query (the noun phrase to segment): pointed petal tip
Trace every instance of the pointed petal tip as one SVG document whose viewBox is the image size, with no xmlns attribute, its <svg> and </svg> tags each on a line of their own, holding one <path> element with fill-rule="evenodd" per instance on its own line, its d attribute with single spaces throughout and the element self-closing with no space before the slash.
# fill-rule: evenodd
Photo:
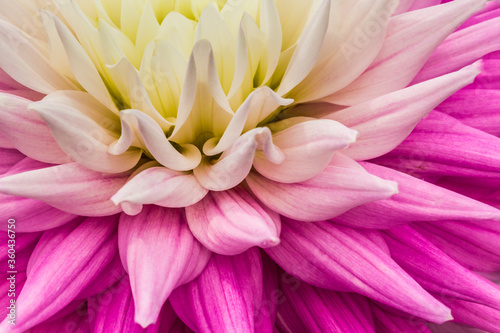
<svg viewBox="0 0 500 333">
<path fill-rule="evenodd" d="M 149 326 L 156 323 L 158 319 L 158 315 L 156 312 L 146 311 L 142 311 L 138 308 L 136 308 L 134 319 L 135 323 L 136 323 L 145 329 Z"/>
<path fill-rule="evenodd" d="M 280 244 L 280 239 L 277 237 L 271 237 L 268 239 L 263 241 L 260 245 L 261 248 L 268 248 L 276 246 Z"/>
</svg>

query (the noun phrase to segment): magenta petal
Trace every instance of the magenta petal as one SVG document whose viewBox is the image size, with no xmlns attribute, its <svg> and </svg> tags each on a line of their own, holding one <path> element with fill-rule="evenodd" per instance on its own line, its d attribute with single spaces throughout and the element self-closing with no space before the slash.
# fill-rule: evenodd
<svg viewBox="0 0 500 333">
<path fill-rule="evenodd" d="M 196 204 L 185 208 L 186 218 L 192 233 L 203 245 L 213 252 L 226 255 L 233 255 L 241 253 L 254 246 L 267 247 L 279 244 L 280 218 L 278 214 L 260 205 L 244 188 L 238 187 L 222 192 L 210 192 L 206 197 Z"/>
<path fill-rule="evenodd" d="M 182 216 L 181 211 L 177 209 L 167 209 L 156 206 L 147 206 L 141 213 L 135 216 L 121 215 L 119 226 L 119 246 L 122 262 L 130 276 L 130 282 L 135 303 L 135 321 L 144 327 L 156 322 L 161 309 L 173 289 L 196 278 L 205 267 L 210 257 L 210 252 L 201 245 L 193 236 Z"/>
<path fill-rule="evenodd" d="M 474 223 L 470 222 L 446 221 L 440 221 L 435 223 L 415 223 L 412 227 L 424 236 L 436 246 L 456 261 L 465 267 L 472 270 L 484 272 L 493 272 L 500 271 L 500 241 L 500 225 L 497 223 L 492 223 L 488 221 Z"/>
<path fill-rule="evenodd" d="M 335 217 L 355 207 L 370 202 L 390 197 L 397 192 L 397 184 L 374 176 L 367 172 L 356 162 L 337 152 L 331 162 L 322 173 L 304 182 L 293 184 L 278 183 L 261 176 L 254 172 L 250 173 L 246 180 L 253 193 L 266 205 L 282 215 L 301 221 L 319 221 Z"/>
<path fill-rule="evenodd" d="M 407 173 L 424 176 L 480 177 L 485 178 L 500 178 L 500 138 L 491 135 L 465 125 L 454 118 L 433 110 L 429 116 L 420 122 L 410 136 L 400 145 L 389 153 L 375 160 L 375 162 Z"/>
<path fill-rule="evenodd" d="M 491 333 L 500 333 L 500 326 L 498 325 L 500 322 L 500 311 L 496 309 L 480 304 L 474 302 L 470 302 L 452 298 L 436 296 L 439 299 L 451 309 L 454 318 L 454 322 L 471 326 L 485 331 Z"/>
<path fill-rule="evenodd" d="M 386 228 L 415 221 L 435 221 L 451 219 L 462 220 L 477 220 L 500 219 L 500 210 L 464 196 L 400 172 L 387 168 L 366 162 L 361 162 L 361 165 L 374 175 L 397 182 L 399 186 L 399 193 L 388 199 L 370 203 L 355 208 L 336 218 L 335 222 L 353 226 L 372 228 Z"/>
<path fill-rule="evenodd" d="M 69 304 L 106 266 L 117 252 L 116 218 L 91 218 L 87 219 L 73 229 L 73 226 L 62 228 L 64 235 L 61 239 L 57 237 L 59 229 L 46 231 L 39 242 L 35 251 L 39 250 L 37 255 L 31 258 L 27 281 L 17 300 L 17 324 L 15 328 L 15 332 L 21 332 L 42 322 Z M 9 324 L 4 321 L 0 326 L 4 331 Z M 45 249 L 46 244 L 49 250 Z"/>
<path fill-rule="evenodd" d="M 45 202 L 54 207 L 70 213 L 88 216 L 96 216 L 111 215 L 122 211 L 110 199 L 112 195 L 122 187 L 128 178 L 128 174 L 104 174 L 87 169 L 75 163 L 61 165 L 17 174 L 0 179 L 0 192 L 6 194 L 27 197 Z"/>
<path fill-rule="evenodd" d="M 256 249 L 252 249 L 236 256 L 223 256 L 214 254 L 209 263 L 198 279 L 178 288 L 172 293 L 170 300 L 175 311 L 179 316 L 190 328 L 199 333 L 210 332 L 232 332 L 245 333 L 254 332 L 256 311 L 256 305 L 261 303 L 263 287 L 262 276 L 262 262 L 260 252 Z"/>
<path fill-rule="evenodd" d="M 18 151 L 14 149 L 6 149 L 0 148 L 0 175 L 4 174 L 6 172 L 13 166 L 25 158 L 25 155 Z"/>
<path fill-rule="evenodd" d="M 279 319 L 277 325 L 283 332 L 358 332 L 375 333 L 373 319 L 368 301 L 363 297 L 354 293 L 345 293 L 332 291 L 314 287 L 304 283 L 300 283 L 298 280 L 291 283 L 289 278 L 285 273 L 281 280 L 281 290 L 283 290 L 283 301 L 278 307 Z"/>
<path fill-rule="evenodd" d="M 390 249 L 392 258 L 425 289 L 436 293 L 443 296 L 453 297 L 494 307 L 500 307 L 500 288 L 489 281 L 468 270 L 453 260 L 443 252 L 436 247 L 423 236 L 409 226 L 401 226 L 385 231 L 386 241 Z"/>
<path fill-rule="evenodd" d="M 406 319 L 398 316 L 390 312 L 384 310 L 373 303 L 371 303 L 371 310 L 375 321 L 375 325 L 377 332 L 392 333 L 430 333 L 430 331 L 422 321 L 417 318 L 410 319 Z"/>
<path fill-rule="evenodd" d="M 119 253 L 116 254 L 110 263 L 103 269 L 101 273 L 90 282 L 75 298 L 76 299 L 85 299 L 100 293 L 109 288 L 122 279 L 126 274 L 126 273 L 122 264 Z"/>
<path fill-rule="evenodd" d="M 377 232 L 357 230 L 327 222 L 304 223 L 284 218 L 280 245 L 265 250 L 281 268 L 305 282 L 323 288 L 341 291 L 356 292 L 375 300 L 433 322 L 442 322 L 451 319 L 449 310 L 430 295 L 400 267 L 391 259 L 390 255 L 374 241 L 372 235 Z"/>
<path fill-rule="evenodd" d="M 134 322 L 134 302 L 129 282 L 128 276 L 126 276 L 112 287 L 99 295 L 88 300 L 89 306 L 89 315 L 96 316 L 91 329 L 93 333 L 120 333 L 124 332 L 131 333 L 158 333 L 159 322 L 146 329 L 144 329 L 139 325 Z"/>
<path fill-rule="evenodd" d="M 57 319 L 48 321 L 34 327 L 29 331 L 32 333 L 62 332 L 83 333 L 91 333 L 88 317 L 85 312 L 79 311 L 71 314 L 62 318 Z"/>
<path fill-rule="evenodd" d="M 283 299 L 283 294 L 279 287 L 279 280 L 280 274 L 278 270 L 278 266 L 262 251 L 263 271 L 263 295 L 261 304 L 257 306 L 255 325 L 255 331 L 262 333 L 271 333 L 275 332 L 275 327 L 277 316 L 277 309 L 278 305 Z"/>
</svg>

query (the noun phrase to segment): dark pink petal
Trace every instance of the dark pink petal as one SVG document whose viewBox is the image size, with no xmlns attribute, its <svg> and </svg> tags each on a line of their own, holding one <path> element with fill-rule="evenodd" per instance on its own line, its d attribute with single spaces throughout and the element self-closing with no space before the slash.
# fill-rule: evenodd
<svg viewBox="0 0 500 333">
<path fill-rule="evenodd" d="M 305 282 L 323 288 L 358 293 L 380 302 L 426 319 L 433 322 L 442 322 L 451 319 L 449 310 L 430 295 L 400 267 L 392 260 L 389 254 L 374 241 L 372 235 L 376 232 L 353 229 L 328 222 L 304 223 L 284 218 L 280 245 L 265 250 L 281 268 Z"/>
<path fill-rule="evenodd" d="M 16 230 L 19 232 L 36 232 L 51 229 L 62 225 L 71 221 L 77 217 L 76 215 L 64 212 L 38 200 L 13 196 L 0 194 L 0 218 L 4 221 L 10 218 L 16 219 Z"/>
<path fill-rule="evenodd" d="M 495 17 L 494 19 L 483 22 L 458 31 L 450 35 L 434 52 L 429 58 L 419 73 L 412 82 L 414 83 L 421 82 L 456 70 L 474 62 L 489 53 L 500 49 L 500 17 Z"/>
<path fill-rule="evenodd" d="M 32 333 L 65 332 L 78 333 L 90 333 L 89 319 L 86 313 L 82 311 L 83 312 L 76 312 L 65 317 L 45 322 L 34 327 L 29 331 Z"/>
<path fill-rule="evenodd" d="M 486 178 L 500 178 L 500 138 L 491 135 L 465 125 L 454 118 L 434 110 L 430 115 L 420 122 L 412 133 L 404 142 L 389 153 L 375 160 L 375 162 L 401 171 L 416 175 L 427 176 L 481 177 Z"/>
<path fill-rule="evenodd" d="M 498 240 L 500 237 L 500 225 L 491 221 L 477 222 L 440 221 L 435 223 L 415 223 L 412 227 L 424 236 L 436 246 L 460 264 L 469 269 L 484 272 L 493 272 L 500 271 L 500 243 Z"/>
<path fill-rule="evenodd" d="M 480 329 L 465 325 L 459 324 L 457 324 L 453 322 L 449 322 L 442 324 L 438 324 L 428 323 L 427 326 L 430 330 L 433 333 L 488 333 L 488 332 Z"/>
<path fill-rule="evenodd" d="M 130 276 L 130 282 L 135 303 L 135 321 L 144 327 L 156 322 L 161 309 L 173 289 L 192 280 L 198 276 L 206 265 L 210 257 L 210 252 L 201 245 L 192 235 L 179 209 L 167 209 L 156 206 L 146 206 L 142 212 L 135 216 L 121 215 L 119 225 L 119 246 L 122 262 Z"/>
<path fill-rule="evenodd" d="M 25 158 L 25 155 L 18 151 L 19 150 L 12 149 L 8 149 L 0 148 L 0 175 L 1 175 L 5 173 L 13 166 Z"/>
<path fill-rule="evenodd" d="M 24 154 L 32 158 L 43 162 L 59 164 L 69 162 L 70 158 L 62 151 L 54 139 L 50 129 L 35 110 L 28 109 L 28 105 L 33 101 L 12 95 L 0 93 L 0 132 L 19 150 Z"/>
<path fill-rule="evenodd" d="M 269 247 L 279 244 L 280 218 L 278 214 L 260 205 L 244 188 L 238 187 L 222 192 L 211 192 L 199 202 L 185 208 L 186 218 L 192 233 L 203 245 L 213 252 L 226 255 L 233 255 L 241 253 L 254 246 Z"/>
<path fill-rule="evenodd" d="M 96 216 L 111 215 L 121 211 L 120 207 L 116 206 L 109 198 L 124 185 L 129 175 L 125 174 L 105 174 L 93 171 L 74 163 L 61 165 L 22 173 L 0 179 L 0 192 L 6 194 L 31 198 L 42 201 L 54 207 L 70 213 L 88 216 Z"/>
<path fill-rule="evenodd" d="M 279 288 L 279 278 L 281 274 L 278 270 L 278 266 L 262 251 L 263 273 L 263 293 L 262 302 L 258 305 L 256 310 L 255 331 L 263 333 L 272 333 L 274 332 L 277 315 L 277 308 L 279 303 L 283 301 L 283 293 Z"/>
<path fill-rule="evenodd" d="M 281 280 L 281 288 L 284 292 L 283 299 L 278 308 L 279 318 L 277 325 L 281 331 L 290 333 L 295 332 L 360 332 L 375 333 L 373 318 L 368 301 L 363 297 L 354 293 L 345 293 L 332 291 L 314 287 L 302 282 L 292 283 L 287 283 L 289 278 L 285 275 Z"/>
<path fill-rule="evenodd" d="M 75 299 L 84 299 L 98 294 L 109 288 L 122 279 L 126 274 L 123 266 L 121 260 L 119 253 L 116 254 L 109 264 L 103 269 L 101 273 L 88 284 L 85 289 L 76 296 Z"/>
<path fill-rule="evenodd" d="M 96 316 L 92 326 L 92 333 L 120 333 L 124 332 L 131 333 L 155 333 L 159 332 L 159 321 L 146 329 L 144 329 L 134 321 L 134 302 L 132 293 L 129 282 L 128 276 L 126 276 L 112 287 L 99 295 L 88 300 L 89 304 L 89 315 Z"/>
<path fill-rule="evenodd" d="M 454 1 L 448 4 L 421 9 L 392 17 L 389 23 L 388 32 L 381 50 L 369 68 L 360 76 L 348 86 L 325 99 L 330 102 L 343 105 L 354 105 L 406 87 L 415 77 L 433 51 L 461 24 L 484 5 L 485 0 L 466 0 L 464 1 Z M 463 67 L 468 64 L 464 64 L 456 69 Z"/>
<path fill-rule="evenodd" d="M 480 304 L 474 302 L 470 302 L 452 298 L 441 297 L 436 295 L 436 297 L 449 307 L 452 311 L 454 322 L 467 325 L 484 330 L 490 333 L 500 333 L 500 326 L 497 324 L 500 323 L 500 311 L 496 309 Z"/>
<path fill-rule="evenodd" d="M 450 115 L 458 119 L 464 124 L 496 136 L 500 136 L 500 116 L 498 112 L 498 106 L 500 103 L 500 90 L 494 89 L 463 89 L 453 95 L 444 102 L 439 105 L 437 109 L 442 112 Z"/>
<path fill-rule="evenodd" d="M 331 113 L 323 117 L 335 120 L 359 132 L 358 140 L 343 153 L 357 160 L 365 160 L 380 156 L 391 151 L 407 137 L 422 118 L 424 117 L 446 98 L 465 86 L 471 83 L 480 71 L 479 64 L 474 64 L 459 71 L 400 90 L 339 111 L 333 109 Z"/>
<path fill-rule="evenodd" d="M 361 165 L 371 173 L 380 177 L 397 182 L 399 186 L 399 193 L 391 198 L 370 203 L 355 208 L 336 218 L 335 222 L 353 226 L 371 228 L 386 228 L 414 221 L 435 221 L 452 219 L 461 220 L 481 220 L 500 219 L 500 210 L 472 199 L 392 169 L 361 161 Z"/>
<path fill-rule="evenodd" d="M 345 212 L 354 207 L 377 200 L 388 198 L 397 192 L 397 184 L 374 176 L 367 172 L 356 162 L 337 152 L 331 162 L 322 173 L 304 182 L 293 184 L 278 183 L 261 176 L 254 172 L 250 173 L 246 180 L 253 193 L 266 205 L 275 211 L 285 216 L 303 221 L 317 221 L 332 218 Z"/>
<path fill-rule="evenodd" d="M 117 241 L 116 232 L 117 218 L 88 218 L 75 228 L 71 226 L 65 230 L 62 239 L 56 238 L 59 230 L 46 231 L 39 242 L 35 251 L 39 250 L 39 254 L 31 258 L 27 282 L 17 299 L 17 324 L 14 332 L 21 332 L 42 322 L 47 319 L 70 303 L 106 266 L 117 252 Z M 4 321 L 0 326 L 4 330 L 10 325 Z M 49 247 L 48 251 L 44 248 L 45 244 Z"/>
<path fill-rule="evenodd" d="M 385 231 L 385 238 L 391 252 L 392 258 L 423 287 L 427 290 L 443 296 L 453 297 L 494 307 L 500 307 L 500 287 L 483 278 L 478 275 L 473 273 L 456 262 L 435 246 L 424 237 L 409 226 L 401 226 Z"/>
<path fill-rule="evenodd" d="M 8 242 L 9 238 L 7 232 L 0 233 L 0 263 L 4 264 L 7 263 L 9 252 L 8 254 L 9 244 L 15 244 L 15 251 L 18 253 L 25 250 L 29 250 L 32 251 L 37 243 L 41 236 L 41 233 L 18 233 L 17 226 L 17 220 L 14 225 L 16 226 L 13 230 L 16 234 L 15 242 Z M 9 227 L 8 227 L 7 219 L 2 221 L 2 229 L 7 231 Z M 31 251 L 28 256 L 31 255 Z"/>
<path fill-rule="evenodd" d="M 161 310 L 159 321 L 160 321 L 159 332 L 176 333 L 188 333 L 192 332 L 178 317 L 174 311 L 169 301 L 167 301 L 163 307 L 162 312 Z"/>
<path fill-rule="evenodd" d="M 371 309 L 375 323 L 376 330 L 377 332 L 392 333 L 430 333 L 430 331 L 422 321 L 422 320 L 416 317 L 415 316 L 413 320 L 400 317 L 390 312 L 384 310 L 373 303 L 371 303 Z"/>
<path fill-rule="evenodd" d="M 254 332 L 256 315 L 256 306 L 261 303 L 263 289 L 262 264 L 261 255 L 257 249 L 251 249 L 237 256 L 223 256 L 214 254 L 209 263 L 198 279 L 178 288 L 172 293 L 170 300 L 175 311 L 183 321 L 192 329 L 197 332 L 237 332 L 241 333 Z"/>
</svg>

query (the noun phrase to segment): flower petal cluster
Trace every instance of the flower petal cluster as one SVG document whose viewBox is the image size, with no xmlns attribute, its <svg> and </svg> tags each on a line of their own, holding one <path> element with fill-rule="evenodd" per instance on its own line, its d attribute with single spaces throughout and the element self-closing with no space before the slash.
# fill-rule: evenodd
<svg viewBox="0 0 500 333">
<path fill-rule="evenodd" d="M 0 219 L 16 227 L 16 316 L 0 323 L 0 332 L 58 332 L 70 327 L 82 332 L 394 332 L 500 332 L 500 224 L 500 3 L 484 0 L 40 0 L 0 1 Z M 8 233 L 0 232 L 0 257 L 8 261 Z M 12 299 L 6 287 L 0 294 L 0 305 L 5 309 Z"/>
</svg>

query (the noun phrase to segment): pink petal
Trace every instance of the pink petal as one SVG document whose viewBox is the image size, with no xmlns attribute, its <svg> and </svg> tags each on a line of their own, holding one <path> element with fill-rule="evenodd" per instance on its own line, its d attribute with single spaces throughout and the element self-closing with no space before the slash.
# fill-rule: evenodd
<svg viewBox="0 0 500 333">
<path fill-rule="evenodd" d="M 397 90 L 404 88 L 413 80 L 433 51 L 461 24 L 484 5 L 485 1 L 471 0 L 464 0 L 418 10 L 395 16 L 391 18 L 386 38 L 380 52 L 368 69 L 350 85 L 325 99 L 332 103 L 346 105 L 354 105 Z M 460 68 L 467 64 L 463 64 Z"/>
<path fill-rule="evenodd" d="M 61 165 L 22 173 L 0 179 L 0 192 L 6 194 L 31 198 L 42 201 L 54 207 L 69 213 L 88 216 L 98 216 L 111 215 L 121 211 L 109 198 L 124 185 L 129 175 L 124 174 L 104 174 L 89 170 L 75 163 Z"/>
<path fill-rule="evenodd" d="M 159 332 L 159 321 L 146 329 L 144 329 L 134 321 L 134 302 L 128 276 L 126 276 L 110 289 L 106 291 L 94 298 L 89 298 L 89 315 L 96 316 L 91 329 L 93 333 L 120 333 L 124 332 L 131 333 L 155 333 Z"/>
<path fill-rule="evenodd" d="M 257 307 L 255 326 L 255 332 L 270 333 L 275 332 L 275 326 L 277 318 L 277 308 L 279 303 L 283 301 L 283 293 L 279 287 L 279 278 L 280 274 L 278 270 L 278 266 L 262 251 L 263 271 L 263 293 L 262 302 Z"/>
<path fill-rule="evenodd" d="M 443 322 L 451 319 L 449 310 L 430 295 L 400 267 L 391 259 L 390 255 L 377 245 L 369 235 L 375 232 L 358 230 L 327 222 L 305 223 L 292 220 L 284 219 L 282 228 L 281 244 L 265 250 L 275 262 L 286 271 L 305 282 L 319 287 L 341 291 L 356 292 L 377 301 L 420 317 L 433 322 Z"/>
<path fill-rule="evenodd" d="M 380 156 L 391 151 L 407 137 L 420 120 L 444 100 L 458 90 L 471 83 L 479 72 L 478 64 L 467 67 L 457 72 L 397 91 L 380 97 L 339 111 L 333 112 L 325 117 L 339 122 L 359 132 L 359 136 L 356 142 L 349 147 L 344 153 L 356 160 L 365 160 Z"/>
<path fill-rule="evenodd" d="M 184 322 L 192 329 L 197 332 L 254 332 L 256 311 L 255 306 L 261 303 L 263 286 L 262 277 L 262 263 L 260 254 L 257 249 L 252 249 L 236 256 L 223 256 L 214 254 L 209 263 L 198 279 L 176 289 L 172 294 L 170 300 L 175 311 Z"/>
<path fill-rule="evenodd" d="M 500 287 L 481 277 L 465 268 L 453 260 L 436 247 L 423 236 L 409 226 L 401 226 L 385 231 L 386 241 L 390 249 L 392 258 L 423 287 L 427 290 L 436 293 L 445 297 L 453 297 L 498 308 L 500 305 Z"/>
<path fill-rule="evenodd" d="M 154 204 L 159 206 L 172 208 L 189 206 L 199 201 L 207 194 L 208 190 L 202 188 L 192 173 L 176 171 L 161 167 L 152 167 L 139 173 L 130 179 L 111 199 L 116 205 L 121 205 L 127 214 L 134 215 L 140 212 L 143 204 Z"/>
<path fill-rule="evenodd" d="M 361 165 L 373 174 L 399 183 L 399 193 L 391 198 L 370 203 L 355 208 L 336 218 L 335 222 L 351 226 L 367 228 L 387 228 L 415 221 L 435 221 L 451 219 L 462 220 L 479 220 L 500 219 L 500 210 L 467 197 L 394 170 L 362 161 Z"/>
<path fill-rule="evenodd" d="M 0 148 L 5 149 L 12 149 L 16 147 L 11 143 L 9 139 L 7 139 L 0 131 Z"/>
<path fill-rule="evenodd" d="M 5 221 L 9 218 L 13 218 L 16 219 L 16 231 L 21 232 L 30 232 L 28 233 L 51 229 L 62 225 L 73 220 L 76 216 L 76 215 L 65 212 L 50 206 L 43 202 L 32 199 L 0 194 L 0 218 Z"/>
<path fill-rule="evenodd" d="M 175 288 L 190 281 L 198 276 L 206 265 L 210 257 L 210 252 L 203 247 L 193 236 L 178 209 L 167 209 L 154 206 L 147 206 L 140 214 L 135 216 L 121 215 L 119 226 L 119 249 L 123 264 L 130 276 L 130 281 L 135 303 L 135 321 L 144 327 L 156 322 L 162 306 Z"/>
<path fill-rule="evenodd" d="M 80 312 L 75 312 L 71 314 L 62 318 L 49 321 L 40 324 L 34 327 L 29 331 L 32 333 L 63 332 L 82 333 L 89 333 L 91 332 L 88 321 L 88 317 L 84 313 Z"/>
<path fill-rule="evenodd" d="M 278 214 L 261 206 L 247 191 L 239 186 L 230 190 L 219 192 L 211 192 L 199 202 L 191 206 L 186 207 L 185 214 L 190 229 L 193 234 L 205 247 L 214 252 L 225 255 L 234 255 L 239 254 L 254 246 L 267 247 L 274 246 L 279 243 L 280 219 Z"/>
<path fill-rule="evenodd" d="M 72 226 L 64 232 L 62 239 L 53 238 L 58 235 L 59 229 L 45 232 L 38 244 L 36 250 L 40 249 L 42 253 L 32 258 L 32 263 L 25 286 L 17 299 L 17 324 L 14 332 L 21 332 L 42 322 L 69 304 L 80 291 L 84 289 L 87 284 L 100 273 L 113 257 L 117 251 L 116 218 L 89 218 L 76 227 Z M 5 330 L 9 324 L 5 321 L 0 325 L 0 329 Z M 44 251 L 45 244 L 49 247 L 50 251 Z"/>
<path fill-rule="evenodd" d="M 265 178 L 254 172 L 250 173 L 246 180 L 252 191 L 262 202 L 273 210 L 285 216 L 302 221 L 317 221 L 335 217 L 359 205 L 378 200 L 387 198 L 398 192 L 397 184 L 374 176 L 365 171 L 360 165 L 338 152 L 324 171 L 313 178 L 302 183 L 290 184 L 279 183 Z"/>
<path fill-rule="evenodd" d="M 466 126 L 454 118 L 434 110 L 428 117 L 421 122 L 404 142 L 388 154 L 379 158 L 375 162 L 410 174 L 424 176 L 448 176 L 461 177 L 500 178 L 500 138 L 485 133 L 479 130 Z"/>
<path fill-rule="evenodd" d="M 103 126 L 92 119 L 75 108 L 76 105 L 70 105 L 54 102 L 50 100 L 44 100 L 31 104 L 30 107 L 39 113 L 50 129 L 61 149 L 71 157 L 75 161 L 89 169 L 106 173 L 117 173 L 129 170 L 137 164 L 142 154 L 141 149 L 133 148 L 120 155 L 113 155 L 108 152 L 109 145 L 116 140 L 117 134 L 106 130 Z"/>
<path fill-rule="evenodd" d="M 272 163 L 269 159 L 266 158 L 265 153 L 260 151 L 256 152 L 253 165 L 260 174 L 267 178 L 278 182 L 287 183 L 295 183 L 307 180 L 315 176 L 324 170 L 330 162 L 335 152 L 335 151 L 346 148 L 355 141 L 358 133 L 346 127 L 338 122 L 325 119 L 320 119 L 301 122 L 282 129 L 281 126 L 286 126 L 288 121 L 286 120 L 278 122 L 272 124 L 272 129 L 277 128 L 277 132 L 273 133 L 273 142 L 283 153 L 285 157 L 284 161 L 279 164 Z"/>
<path fill-rule="evenodd" d="M 304 283 L 297 284 L 291 283 L 283 283 L 283 280 L 288 281 L 285 274 L 282 279 L 281 288 L 284 293 L 283 297 L 284 301 L 280 304 L 278 309 L 279 315 L 278 327 L 285 332 L 360 332 L 375 333 L 373 319 L 368 301 L 363 297 L 356 294 L 336 292 L 314 287 Z"/>
<path fill-rule="evenodd" d="M 23 98 L 8 94 L 0 94 L 0 132 L 19 150 L 24 154 L 30 157 L 43 162 L 59 164 L 69 162 L 69 157 L 63 152 L 54 139 L 52 134 L 49 128 L 36 111 L 27 108 L 32 101 Z M 18 125 L 23 123 L 23 127 Z"/>
<path fill-rule="evenodd" d="M 243 181 L 247 176 L 251 170 L 254 159 L 255 151 L 258 149 L 263 151 L 267 158 L 276 163 L 283 162 L 283 154 L 272 142 L 271 133 L 268 127 L 260 127 L 249 131 L 244 134 L 227 150 L 223 153 L 219 159 L 214 162 L 207 159 L 202 160 L 202 163 L 193 171 L 196 178 L 201 185 L 206 189 L 214 191 L 223 191 L 234 187 Z"/>
<path fill-rule="evenodd" d="M 414 78 L 413 83 L 421 82 L 456 70 L 477 60 L 489 53 L 500 49 L 500 38 L 498 32 L 500 25 L 500 18 L 496 17 L 494 19 L 480 23 L 458 31 L 450 35 L 434 52 L 427 61 L 417 76 Z"/>
</svg>

